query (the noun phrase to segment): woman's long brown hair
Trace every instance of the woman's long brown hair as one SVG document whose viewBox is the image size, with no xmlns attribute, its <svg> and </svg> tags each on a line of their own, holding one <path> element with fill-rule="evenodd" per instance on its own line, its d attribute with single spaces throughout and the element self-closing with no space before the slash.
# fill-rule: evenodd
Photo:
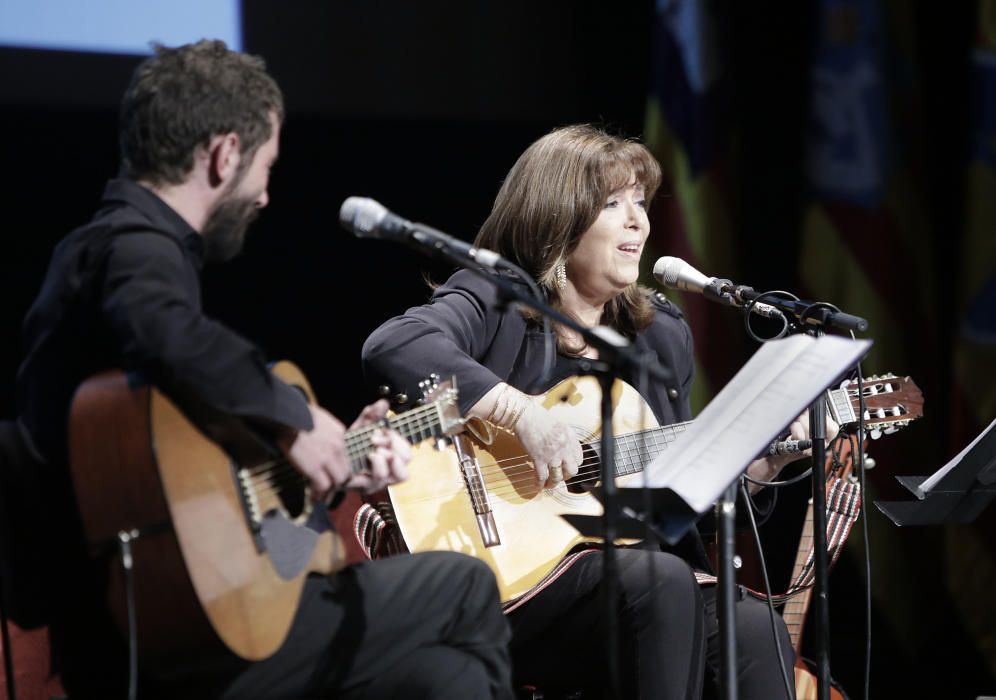
<svg viewBox="0 0 996 700">
<path fill-rule="evenodd" d="M 567 261 L 583 235 L 594 223 L 610 195 L 634 180 L 644 187 L 647 202 L 651 200 L 661 181 L 660 165 L 642 143 L 611 135 L 591 125 L 574 125 L 557 129 L 537 140 L 521 155 L 508 174 L 497 196 L 491 213 L 478 233 L 475 245 L 493 250 L 518 264 L 545 288 L 553 305 L 562 308 L 555 278 L 556 266 Z M 653 314 L 647 295 L 637 284 L 633 284 L 605 306 L 601 323 L 630 336 L 651 323 Z M 561 333 L 561 350 L 576 355 L 584 349 L 566 345 Z"/>
</svg>

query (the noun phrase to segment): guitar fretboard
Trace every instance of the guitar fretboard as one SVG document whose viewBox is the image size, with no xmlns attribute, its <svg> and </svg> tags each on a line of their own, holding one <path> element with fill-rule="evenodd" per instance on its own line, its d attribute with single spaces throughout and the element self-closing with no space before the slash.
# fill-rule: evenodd
<svg viewBox="0 0 996 700">
<path fill-rule="evenodd" d="M 686 421 L 665 426 L 653 428 L 617 436 L 613 441 L 616 466 L 616 476 L 624 476 L 640 472 L 653 458 L 657 456 L 690 427 L 693 421 Z M 828 404 L 848 403 L 849 399 L 846 391 L 838 389 L 825 392 Z M 588 444 L 600 458 L 601 446 L 600 442 L 596 440 Z"/>
<path fill-rule="evenodd" d="M 368 469 L 367 456 L 371 447 L 371 437 L 376 430 L 383 427 L 388 427 L 396 431 L 413 444 L 434 437 L 440 437 L 443 432 L 443 423 L 436 402 L 414 409 L 386 419 L 387 426 L 380 422 L 347 432 L 345 437 L 347 456 L 354 474 Z"/>
<path fill-rule="evenodd" d="M 641 472 L 647 464 L 667 448 L 682 433 L 693 423 L 689 421 L 620 435 L 613 439 L 616 477 Z M 601 459 L 601 442 L 596 440 L 588 444 Z"/>
<path fill-rule="evenodd" d="M 800 651 L 804 623 L 812 593 L 811 589 L 807 589 L 786 602 L 783 612 L 783 616 L 789 633 L 793 648 L 798 655 Z M 790 581 L 797 580 L 806 566 L 813 543 L 813 525 L 814 519 L 812 502 L 810 500 Z"/>
</svg>

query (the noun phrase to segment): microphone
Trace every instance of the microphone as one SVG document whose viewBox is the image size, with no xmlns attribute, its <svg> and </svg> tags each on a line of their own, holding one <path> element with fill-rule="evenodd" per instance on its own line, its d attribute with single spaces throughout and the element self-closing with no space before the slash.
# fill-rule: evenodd
<svg viewBox="0 0 996 700">
<path fill-rule="evenodd" d="M 741 306 L 744 301 L 741 294 L 746 291 L 754 291 L 748 287 L 734 285 L 730 280 L 712 277 L 708 277 L 680 258 L 665 256 L 658 259 L 653 268 L 653 275 L 662 286 L 683 291 L 701 293 L 708 298 L 732 306 Z M 761 303 L 754 303 L 751 307 L 751 312 L 767 318 L 785 319 L 783 313 L 772 305 Z"/>
<path fill-rule="evenodd" d="M 768 455 L 783 455 L 799 453 L 812 447 L 812 440 L 785 440 L 772 442 L 767 452 Z"/>
<path fill-rule="evenodd" d="M 470 259 L 483 267 L 494 269 L 506 262 L 500 255 L 490 250 L 476 247 L 464 241 L 422 224 L 409 221 L 391 212 L 378 202 L 370 198 L 352 196 L 347 198 L 340 207 L 339 221 L 342 226 L 359 238 L 369 238 L 391 240 L 428 249 L 432 251 Z"/>
<path fill-rule="evenodd" d="M 733 305 L 734 301 L 730 293 L 734 287 L 730 280 L 708 277 L 681 259 L 669 256 L 665 256 L 658 259 L 653 268 L 653 275 L 662 286 L 683 291 L 701 293 L 715 300 Z"/>
</svg>

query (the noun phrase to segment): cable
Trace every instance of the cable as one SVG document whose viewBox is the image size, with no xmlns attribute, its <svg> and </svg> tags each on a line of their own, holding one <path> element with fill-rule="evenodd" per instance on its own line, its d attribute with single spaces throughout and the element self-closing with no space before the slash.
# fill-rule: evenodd
<svg viewBox="0 0 996 700">
<path fill-rule="evenodd" d="M 743 306 L 745 329 L 748 335 L 758 343 L 762 343 L 781 338 L 788 334 L 789 324 L 788 318 L 783 314 L 781 315 L 782 327 L 778 333 L 770 337 L 763 337 L 756 333 L 751 326 L 752 309 L 763 297 L 770 296 L 780 295 L 791 298 L 792 300 L 799 301 L 798 297 L 791 293 L 783 290 L 772 290 L 761 293 L 753 299 L 749 301 Z"/>
<path fill-rule="evenodd" d="M 828 309 L 833 312 L 838 313 L 842 311 L 836 306 L 826 302 L 814 302 L 805 308 L 799 315 L 800 321 L 804 323 L 806 318 L 815 311 L 821 309 Z M 852 339 L 854 339 L 853 332 L 852 333 Z"/>
<path fill-rule="evenodd" d="M 870 692 L 871 659 L 872 647 L 872 576 L 870 550 L 870 541 L 868 527 L 867 504 L 866 477 L 864 465 L 865 409 L 861 363 L 856 365 L 859 403 L 858 442 L 857 461 L 861 493 L 861 502 L 860 507 L 862 519 L 862 531 L 865 553 L 866 586 L 865 593 L 866 639 L 864 698 L 869 700 Z"/>
<path fill-rule="evenodd" d="M 743 478 L 747 481 L 753 484 L 765 487 L 782 487 L 789 486 L 804 480 L 812 474 L 812 466 L 804 472 L 790 479 L 775 481 L 766 481 L 752 478 L 744 474 Z"/>
<path fill-rule="evenodd" d="M 794 688 L 794 681 L 790 681 L 786 667 L 776 620 L 777 616 L 772 599 L 771 588 L 759 532 L 754 515 L 749 493 L 743 479 L 740 483 L 741 493 L 747 505 L 747 510 L 755 540 L 761 565 L 765 589 L 766 601 L 768 606 L 772 632 L 786 693 L 786 697 L 791 700 L 795 697 Z"/>
<path fill-rule="evenodd" d="M 743 308 L 744 313 L 745 329 L 748 334 L 752 339 L 761 344 L 773 340 L 779 339 L 788 334 L 789 322 L 786 316 L 782 316 L 783 328 L 775 335 L 767 338 L 755 333 L 750 324 L 752 314 L 751 311 L 754 305 L 760 302 L 762 298 L 779 295 L 790 299 L 794 301 L 799 301 L 799 298 L 790 292 L 782 290 L 770 290 L 762 293 L 745 304 Z"/>
</svg>

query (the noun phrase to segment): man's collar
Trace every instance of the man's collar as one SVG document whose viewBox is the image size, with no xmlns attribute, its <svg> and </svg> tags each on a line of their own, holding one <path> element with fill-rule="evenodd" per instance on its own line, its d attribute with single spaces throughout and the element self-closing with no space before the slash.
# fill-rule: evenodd
<svg viewBox="0 0 996 700">
<path fill-rule="evenodd" d="M 198 270 L 203 269 L 205 252 L 203 237 L 177 212 L 151 190 L 130 179 L 119 178 L 110 180 L 106 185 L 102 199 L 103 206 L 124 204 L 138 211 L 147 219 L 151 228 L 175 237 L 191 253 Z"/>
</svg>

